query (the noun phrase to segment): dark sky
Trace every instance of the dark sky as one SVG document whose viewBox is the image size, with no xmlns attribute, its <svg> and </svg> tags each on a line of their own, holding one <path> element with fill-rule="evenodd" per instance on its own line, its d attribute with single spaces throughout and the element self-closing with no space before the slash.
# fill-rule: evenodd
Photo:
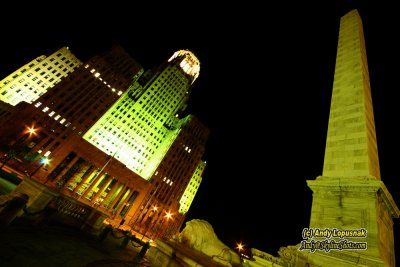
<svg viewBox="0 0 400 267">
<path fill-rule="evenodd" d="M 396 167 L 400 163 L 399 152 L 398 117 L 400 113 L 398 101 L 399 53 L 399 21 L 394 4 L 388 1 L 344 1 L 299 2 L 272 4 L 267 1 L 233 1 L 225 4 L 209 5 L 198 2 L 191 4 L 166 2 L 159 8 L 152 1 L 148 6 L 111 2 L 106 6 L 98 2 L 83 7 L 70 3 L 66 6 L 44 8 L 33 5 L 17 15 L 11 13 L 0 18 L 2 27 L 0 68 L 1 78 L 35 57 L 62 46 L 69 46 L 72 52 L 83 61 L 115 44 L 121 45 L 146 68 L 153 67 L 168 59 L 177 49 L 188 49 L 195 53 L 201 62 L 200 74 L 191 97 L 188 111 L 198 117 L 211 131 L 205 158 L 208 164 L 199 191 L 187 216 L 188 220 L 195 218 L 207 220 L 211 223 L 218 237 L 227 245 L 233 247 L 237 241 L 275 255 L 280 246 L 294 245 L 300 242 L 302 229 L 309 226 L 312 192 L 307 186 L 306 180 L 313 180 L 322 173 L 340 17 L 352 9 L 358 9 L 363 20 L 374 108 L 382 179 L 396 201 L 400 206 L 400 183 Z M 395 236 L 400 236 L 399 219 L 395 219 Z M 400 238 L 396 238 L 396 247 L 400 246 Z"/>
</svg>

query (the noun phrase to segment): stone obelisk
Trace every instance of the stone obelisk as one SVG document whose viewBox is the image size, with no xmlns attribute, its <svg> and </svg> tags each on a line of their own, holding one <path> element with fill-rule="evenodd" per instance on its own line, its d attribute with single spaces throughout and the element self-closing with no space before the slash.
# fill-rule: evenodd
<svg viewBox="0 0 400 267">
<path fill-rule="evenodd" d="M 322 251 L 317 251 L 308 255 L 310 262 L 319 266 L 395 266 L 393 227 L 393 218 L 399 218 L 400 212 L 391 195 L 381 180 L 371 92 L 365 44 L 362 21 L 357 10 L 353 10 L 341 17 L 332 96 L 324 161 L 323 172 L 317 179 L 306 181 L 313 192 L 313 197 L 310 224 L 310 229 L 329 229 L 348 230 L 365 229 L 367 233 L 366 237 L 346 238 L 350 241 L 367 243 L 367 249 L 353 249 Z"/>
</svg>

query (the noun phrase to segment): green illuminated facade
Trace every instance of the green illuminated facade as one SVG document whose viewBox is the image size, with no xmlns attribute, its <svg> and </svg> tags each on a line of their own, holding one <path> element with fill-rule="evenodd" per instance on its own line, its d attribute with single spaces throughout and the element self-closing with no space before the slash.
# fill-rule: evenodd
<svg viewBox="0 0 400 267">
<path fill-rule="evenodd" d="M 95 124 L 83 137 L 86 140 L 123 163 L 130 169 L 147 180 L 150 179 L 162 159 L 175 139 L 179 131 L 179 115 L 186 107 L 192 84 L 199 75 L 200 63 L 192 52 L 185 50 L 179 50 L 168 61 L 153 71 L 149 71 L 133 82 L 129 88 L 120 98 Z"/>
<path fill-rule="evenodd" d="M 182 214 L 186 214 L 190 207 L 192 203 L 200 185 L 202 180 L 202 175 L 206 165 L 206 164 L 207 163 L 202 161 L 198 166 L 189 183 L 182 197 L 179 202 L 180 204 L 179 213 Z"/>
</svg>

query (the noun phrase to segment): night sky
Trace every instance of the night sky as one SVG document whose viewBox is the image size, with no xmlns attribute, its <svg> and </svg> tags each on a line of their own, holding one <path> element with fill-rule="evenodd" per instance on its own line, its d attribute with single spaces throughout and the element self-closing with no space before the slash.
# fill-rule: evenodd
<svg viewBox="0 0 400 267">
<path fill-rule="evenodd" d="M 155 10 L 154 5 L 114 4 L 82 7 L 70 3 L 66 6 L 41 8 L 35 6 L 27 7 L 19 16 L 11 13 L 0 16 L 1 28 L 0 73 L 2 78 L 34 58 L 66 45 L 77 57 L 84 61 L 116 44 L 120 44 L 147 69 L 158 65 L 180 49 L 190 49 L 201 61 L 200 75 L 195 84 L 187 112 L 197 116 L 211 131 L 204 158 L 207 164 L 202 183 L 186 219 L 204 219 L 211 223 L 218 237 L 228 246 L 233 247 L 241 240 L 245 245 L 276 255 L 279 247 L 300 243 L 302 229 L 308 227 L 311 211 L 312 191 L 307 187 L 306 180 L 313 180 L 322 173 L 340 17 L 352 9 L 358 9 L 363 21 L 370 76 L 382 180 L 398 205 L 400 205 L 400 182 L 396 168 L 399 164 L 400 139 L 397 131 L 400 113 L 398 101 L 399 53 L 399 18 L 396 8 L 388 1 L 323 1 L 312 3 L 284 2 L 272 5 L 267 1 L 248 1 L 216 6 L 197 2 L 190 5 L 167 2 Z M 395 219 L 395 247 L 400 247 L 400 219 Z"/>
</svg>

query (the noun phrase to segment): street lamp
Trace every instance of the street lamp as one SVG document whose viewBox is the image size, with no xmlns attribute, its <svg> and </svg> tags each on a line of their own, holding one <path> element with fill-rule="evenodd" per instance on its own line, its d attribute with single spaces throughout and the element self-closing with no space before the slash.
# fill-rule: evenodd
<svg viewBox="0 0 400 267">
<path fill-rule="evenodd" d="M 47 165 L 50 163 L 50 159 L 46 158 L 48 157 L 44 157 L 39 160 L 40 164 L 33 172 L 29 174 L 30 179 L 33 175 L 37 173 L 42 166 Z"/>
<path fill-rule="evenodd" d="M 26 126 L 25 130 L 23 131 L 22 136 L 15 141 L 11 146 L 7 153 L 3 156 L 2 163 L 0 167 L 1 170 L 7 163 L 9 161 L 15 157 L 21 152 L 22 148 L 18 146 L 22 145 L 25 140 L 33 135 L 37 135 L 37 131 L 38 129 L 33 126 L 29 127 L 30 126 Z"/>
<path fill-rule="evenodd" d="M 241 243 L 237 243 L 237 245 L 236 250 L 237 248 L 239 255 L 241 261 L 242 259 L 242 255 L 241 251 L 244 250 L 244 245 L 240 242 Z"/>
<path fill-rule="evenodd" d="M 149 220 L 150 218 L 150 220 L 147 226 L 143 235 L 142 236 L 141 240 L 143 240 L 143 239 L 147 232 L 150 227 L 151 223 L 152 225 L 152 219 L 150 215 L 148 219 Z M 157 206 L 153 206 L 153 210 L 152 208 L 153 214 L 158 210 L 158 207 Z"/>
<path fill-rule="evenodd" d="M 26 132 L 29 133 L 30 136 L 34 134 L 35 136 L 36 134 L 36 130 L 38 129 L 36 129 L 32 126 L 33 127 L 28 127 L 26 128 Z"/>
<path fill-rule="evenodd" d="M 166 221 L 168 222 L 171 218 L 172 220 L 172 216 L 173 214 L 169 211 L 167 212 L 165 212 L 165 214 L 162 219 L 160 223 L 159 229 L 156 234 L 155 237 L 156 239 L 161 234 L 162 237 L 163 235 L 163 229 L 164 219 L 168 220 Z"/>
</svg>

